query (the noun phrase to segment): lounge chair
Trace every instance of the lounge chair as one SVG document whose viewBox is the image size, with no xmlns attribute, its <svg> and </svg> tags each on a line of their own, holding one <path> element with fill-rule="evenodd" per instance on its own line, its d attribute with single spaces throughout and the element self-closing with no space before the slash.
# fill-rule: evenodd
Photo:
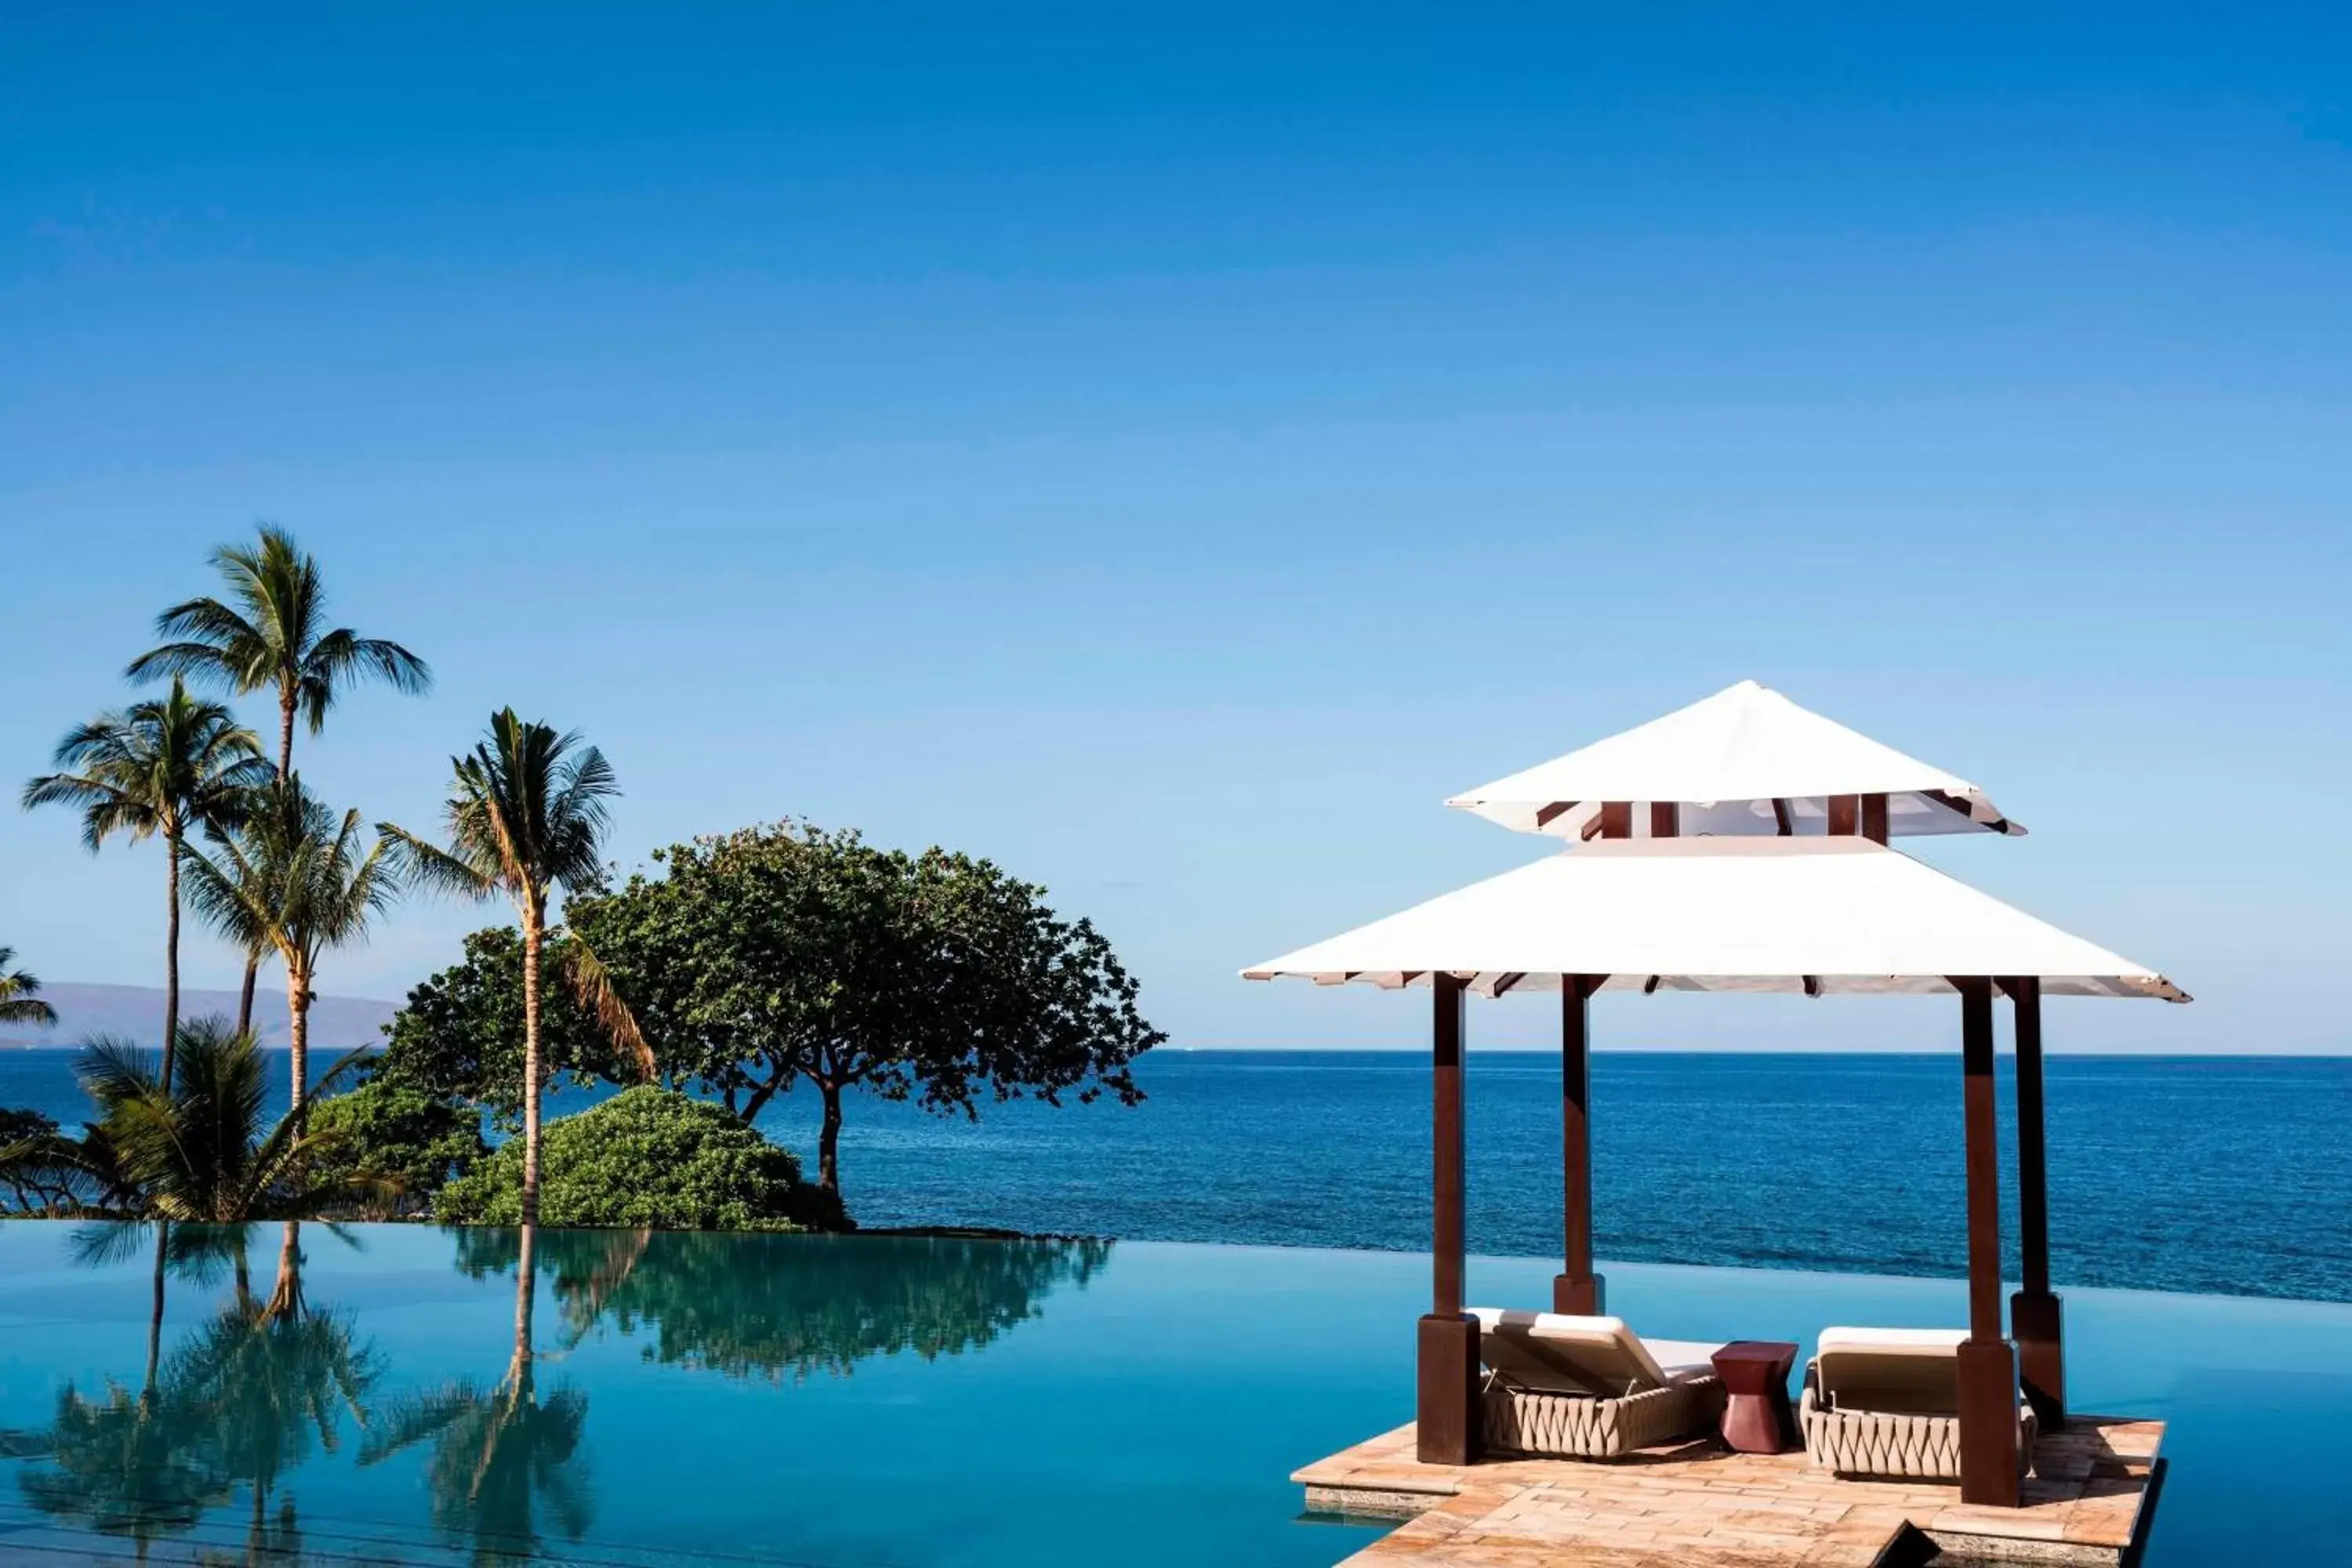
<svg viewBox="0 0 2352 1568">
<path fill-rule="evenodd" d="M 1703 1431 L 1720 1417 L 1724 1394 L 1708 1359 L 1718 1345 L 1639 1339 L 1619 1319 L 1473 1309 L 1481 1325 L 1481 1357 L 1489 1373 L 1482 1401 L 1485 1441 L 1489 1451 L 1541 1457 L 1609 1458 Z"/>
<path fill-rule="evenodd" d="M 1815 1357 L 1808 1365 L 1798 1413 L 1810 1463 L 1843 1475 L 1954 1480 L 1959 1479 L 1958 1347 L 1968 1337 L 1965 1331 L 1832 1328 L 1822 1331 Z M 2029 1461 L 2038 1429 L 2031 1406 L 2020 1403 L 2020 1471 Z"/>
</svg>

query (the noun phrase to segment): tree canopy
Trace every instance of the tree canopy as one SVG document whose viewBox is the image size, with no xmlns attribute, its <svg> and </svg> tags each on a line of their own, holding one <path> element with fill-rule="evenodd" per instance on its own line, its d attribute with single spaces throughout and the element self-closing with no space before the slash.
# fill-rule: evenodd
<svg viewBox="0 0 2352 1568">
<path fill-rule="evenodd" d="M 402 1008 L 385 1027 L 386 1047 L 367 1068 L 371 1079 L 399 1083 L 435 1096 L 461 1099 L 489 1109 L 505 1132 L 520 1131 L 523 1103 L 524 1052 L 523 940 L 519 929 L 502 925 L 476 931 L 464 940 L 464 960 L 412 987 Z M 627 1084 L 639 1077 L 632 1058 L 625 1060 L 607 1032 L 592 1018 L 570 987 L 554 986 L 541 994 L 541 1025 L 546 1079 L 583 1086 L 600 1081 Z M 560 971 L 567 966 L 569 937 L 560 930 L 548 942 L 548 961 Z"/>
<path fill-rule="evenodd" d="M 667 876 L 635 876 L 616 893 L 574 900 L 565 912 L 573 928 L 593 942 L 645 1026 L 669 1082 L 698 1081 L 748 1122 L 777 1094 L 805 1079 L 823 1097 L 819 1182 L 836 1191 L 843 1095 L 853 1089 L 976 1118 L 982 1100 L 1142 1100 L 1129 1064 L 1166 1037 L 1137 1011 L 1138 985 L 1089 921 L 1064 921 L 1045 901 L 1045 889 L 1012 877 L 989 861 L 934 847 L 915 855 L 870 846 L 856 833 L 786 822 L 678 844 L 656 854 Z"/>
</svg>

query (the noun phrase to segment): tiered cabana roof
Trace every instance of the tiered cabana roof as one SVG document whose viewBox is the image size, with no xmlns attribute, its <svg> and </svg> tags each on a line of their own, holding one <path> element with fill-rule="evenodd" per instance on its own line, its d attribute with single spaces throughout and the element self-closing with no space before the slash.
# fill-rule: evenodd
<svg viewBox="0 0 2352 1568">
<path fill-rule="evenodd" d="M 2038 977 L 2043 994 L 2189 999 L 2165 976 L 2019 910 L 1902 853 L 1857 837 L 1810 841 L 1777 838 L 1597 839 L 1244 971 L 1250 980 L 1304 975 L 1323 984 L 1427 984 L 1433 973 L 1448 973 L 1481 994 L 1559 989 L 1565 974 L 1605 977 L 1598 989 L 1862 994 L 1952 994 L 1954 976 Z"/>
<path fill-rule="evenodd" d="M 1882 837 L 1981 832 L 2023 836 L 1975 784 L 1889 748 L 1749 679 L 1646 723 L 1454 797 L 1446 803 L 1515 830 L 1580 839 L 1600 837 L 1607 803 L 1632 803 L 1630 837 L 1652 837 L 1652 805 L 1677 806 L 1679 822 L 1658 836 L 1819 836 L 1838 831 L 1839 803 L 1859 797 L 1883 797 L 1885 816 Z"/>
</svg>

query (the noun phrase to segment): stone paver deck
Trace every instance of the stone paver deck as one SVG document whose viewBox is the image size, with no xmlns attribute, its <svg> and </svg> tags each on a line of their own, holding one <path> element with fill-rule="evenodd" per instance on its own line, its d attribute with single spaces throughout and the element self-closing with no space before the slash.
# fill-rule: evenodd
<svg viewBox="0 0 2352 1568">
<path fill-rule="evenodd" d="M 2163 1423 L 2076 1415 L 2064 1432 L 2043 1435 L 2018 1510 L 1964 1506 L 1952 1484 L 1844 1480 L 1809 1467 L 1804 1454 L 1738 1456 L 1709 1439 L 1638 1452 L 1618 1461 L 1496 1460 L 1468 1467 L 1425 1465 L 1414 1459 L 1414 1427 L 1406 1425 L 1296 1471 L 1312 1510 L 1406 1519 L 1410 1521 L 1347 1561 L 1351 1568 L 1866 1568 L 1937 1561 L 2130 1565 L 2156 1491 Z"/>
</svg>

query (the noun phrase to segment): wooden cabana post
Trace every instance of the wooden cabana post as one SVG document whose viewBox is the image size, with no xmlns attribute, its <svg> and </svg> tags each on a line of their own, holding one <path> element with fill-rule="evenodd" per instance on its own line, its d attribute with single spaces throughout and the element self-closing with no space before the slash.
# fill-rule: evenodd
<svg viewBox="0 0 2352 1568">
<path fill-rule="evenodd" d="M 2018 1379 L 2014 1350 L 2003 1332 L 1997 1105 L 1994 1079 L 1993 984 L 1990 978 L 1956 977 L 1962 1005 L 1962 1068 L 1964 1089 L 1969 1297 L 1969 1336 L 1958 1348 L 1960 1464 L 1963 1501 L 1997 1506 L 2015 1506 L 2019 1500 Z"/>
<path fill-rule="evenodd" d="M 1590 998 L 1606 976 L 1570 975 L 1562 978 L 1562 1040 L 1563 1268 L 1553 1283 L 1553 1310 L 1565 1314 L 1594 1315 L 1603 1311 L 1604 1284 L 1592 1269 L 1592 1190 L 1589 1116 Z"/>
<path fill-rule="evenodd" d="M 1463 1057 L 1465 1014 L 1465 983 L 1451 973 L 1433 973 L 1433 1309 L 1419 1321 L 1417 1352 L 1417 1449 L 1423 1462 L 1457 1464 L 1474 1463 L 1478 1455 L 1479 1324 L 1464 1311 L 1466 1250 Z"/>
<path fill-rule="evenodd" d="M 2037 978 L 2019 977 L 2001 981 L 2001 988 L 2011 999 L 2014 1026 L 2021 1287 L 2011 1299 L 2011 1330 L 2018 1345 L 2021 1379 L 2025 1394 L 2045 1431 L 2064 1428 L 2066 1411 L 2062 1303 L 2051 1289 L 2045 1145 L 2041 984 Z"/>
</svg>

